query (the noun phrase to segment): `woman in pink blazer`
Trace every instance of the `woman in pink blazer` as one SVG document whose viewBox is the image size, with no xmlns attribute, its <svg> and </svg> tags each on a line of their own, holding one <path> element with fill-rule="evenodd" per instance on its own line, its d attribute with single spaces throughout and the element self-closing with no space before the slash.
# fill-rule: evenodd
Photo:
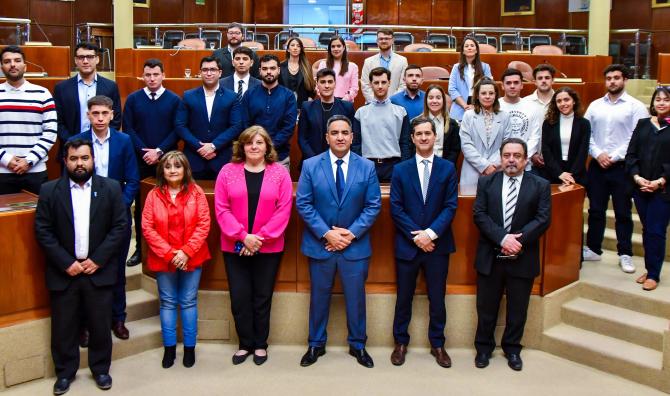
<svg viewBox="0 0 670 396">
<path fill-rule="evenodd" d="M 348 61 L 346 44 L 343 38 L 339 36 L 333 36 L 330 40 L 328 47 L 328 55 L 326 60 L 322 60 L 317 67 L 317 71 L 324 68 L 328 68 L 334 70 L 336 74 L 336 84 L 334 96 L 346 101 L 353 102 L 359 91 L 359 73 L 358 66 L 354 63 Z"/>
<path fill-rule="evenodd" d="M 241 364 L 253 352 L 253 360 L 258 366 L 267 360 L 267 353 L 271 304 L 275 280 L 284 247 L 284 233 L 290 218 L 293 191 L 290 176 L 286 168 L 276 162 L 277 156 L 269 134 L 261 126 L 253 126 L 244 130 L 234 145 L 232 162 L 222 168 L 217 178 L 215 186 L 215 203 L 216 217 L 221 230 L 221 247 L 228 277 L 232 311 L 239 340 L 239 349 L 232 358 L 233 364 Z"/>
</svg>

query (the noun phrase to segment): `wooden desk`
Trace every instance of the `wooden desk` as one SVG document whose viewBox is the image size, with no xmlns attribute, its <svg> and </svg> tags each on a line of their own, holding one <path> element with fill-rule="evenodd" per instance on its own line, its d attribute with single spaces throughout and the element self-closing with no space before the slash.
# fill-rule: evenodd
<svg viewBox="0 0 670 396">
<path fill-rule="evenodd" d="M 71 55 L 69 46 L 22 46 L 21 48 L 25 54 L 27 61 L 43 67 L 50 77 L 69 77 L 70 73 Z M 27 63 L 27 70 L 34 72 L 43 71 L 38 67 Z M 6 47 L 0 45 L 0 49 Z"/>
<path fill-rule="evenodd" d="M 666 85 L 670 84 L 670 53 L 659 53 L 658 56 L 657 79 L 660 84 Z"/>
</svg>

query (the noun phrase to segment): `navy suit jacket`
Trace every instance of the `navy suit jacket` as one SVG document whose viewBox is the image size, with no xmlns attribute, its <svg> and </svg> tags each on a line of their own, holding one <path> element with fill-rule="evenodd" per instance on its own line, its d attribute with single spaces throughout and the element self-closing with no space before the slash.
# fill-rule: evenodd
<svg viewBox="0 0 670 396">
<path fill-rule="evenodd" d="M 222 87 L 228 89 L 236 93 L 238 88 L 234 86 L 234 77 L 235 76 L 231 75 L 220 79 L 220 83 Z M 261 84 L 260 80 L 251 76 L 250 76 L 247 90 Z"/>
<path fill-rule="evenodd" d="M 451 224 L 456 212 L 458 197 L 457 177 L 455 167 L 450 161 L 434 156 L 428 187 L 426 202 L 424 204 L 418 171 L 415 156 L 395 165 L 391 181 L 390 201 L 391 205 L 391 214 L 396 227 L 395 244 L 395 256 L 402 260 L 412 260 L 420 250 L 413 241 L 412 231 L 423 230 L 430 228 L 439 237 L 434 241 L 435 249 L 432 253 L 446 255 L 455 251 L 455 247 L 451 228 Z"/>
<path fill-rule="evenodd" d="M 220 85 L 218 91 L 216 92 L 210 119 L 208 119 L 204 91 L 202 86 L 186 91 L 176 116 L 176 131 L 178 136 L 185 141 L 184 152 L 190 163 L 193 172 L 201 172 L 208 168 L 213 171 L 218 172 L 226 163 L 230 162 L 232 155 L 232 145 L 242 131 L 243 121 L 240 104 L 234 92 L 224 88 Z M 196 152 L 201 146 L 200 142 L 205 143 L 213 143 L 216 147 L 216 156 L 211 160 L 205 160 Z"/>
<path fill-rule="evenodd" d="M 139 171 L 137 159 L 134 153 L 134 147 L 131 139 L 127 134 L 118 131 L 110 127 L 109 157 L 108 174 L 108 178 L 114 179 L 120 183 L 123 194 L 123 201 L 128 209 L 130 207 L 139 189 Z M 93 140 L 93 133 L 90 129 L 89 131 L 81 133 L 70 138 L 69 140 L 80 139 L 91 141 Z"/>
<path fill-rule="evenodd" d="M 232 75 L 235 71 L 233 64 L 232 65 L 233 60 L 230 52 L 227 46 L 215 50 L 211 55 L 215 57 L 219 60 L 222 70 L 222 78 Z M 258 78 L 259 74 L 259 68 L 260 64 L 258 56 L 254 50 L 252 53 L 252 59 L 253 63 L 250 69 L 251 76 Z"/>
<path fill-rule="evenodd" d="M 302 239 L 301 250 L 304 255 L 314 259 L 327 259 L 336 254 L 342 254 L 345 259 L 353 261 L 365 259 L 372 256 L 369 231 L 381 209 L 381 192 L 374 165 L 371 161 L 351 152 L 345 186 L 341 200 L 338 200 L 336 185 L 328 150 L 317 156 L 304 161 L 296 193 L 296 207 L 305 224 Z M 344 227 L 354 234 L 355 238 L 347 248 L 340 252 L 330 252 L 325 249 L 325 242 L 323 237 L 333 226 Z"/>
<path fill-rule="evenodd" d="M 298 141 L 302 152 L 303 160 L 313 157 L 328 150 L 329 147 L 325 139 L 326 130 L 323 130 L 324 123 L 323 116 L 323 110 L 321 104 L 321 99 L 311 101 L 306 101 L 302 103 L 298 126 Z M 336 98 L 332 108 L 331 115 L 344 115 L 353 123 L 355 113 L 353 103 Z"/>
<path fill-rule="evenodd" d="M 58 119 L 58 129 L 57 133 L 62 142 L 66 142 L 71 137 L 80 133 L 81 125 L 81 118 L 79 100 L 77 75 L 57 84 L 54 90 L 54 100 L 56 107 Z M 119 131 L 121 127 L 122 115 L 121 102 L 118 88 L 115 82 L 105 78 L 98 74 L 97 81 L 96 95 L 103 95 L 109 97 L 113 102 L 114 117 L 109 126 Z"/>
</svg>

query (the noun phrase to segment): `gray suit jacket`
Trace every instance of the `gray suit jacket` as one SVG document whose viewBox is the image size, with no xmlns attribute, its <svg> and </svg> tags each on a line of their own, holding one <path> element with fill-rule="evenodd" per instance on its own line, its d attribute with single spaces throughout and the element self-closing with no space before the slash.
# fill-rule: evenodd
<svg viewBox="0 0 670 396">
<path fill-rule="evenodd" d="M 488 144 L 483 111 L 478 114 L 473 110 L 467 110 L 464 115 L 460 127 L 460 132 L 461 146 L 464 158 L 461 169 L 461 173 L 459 185 L 464 186 L 475 186 L 481 174 L 490 164 L 497 166 L 501 164 L 500 153 L 501 142 L 509 135 L 509 118 L 507 112 L 501 111 L 495 114 Z"/>
</svg>

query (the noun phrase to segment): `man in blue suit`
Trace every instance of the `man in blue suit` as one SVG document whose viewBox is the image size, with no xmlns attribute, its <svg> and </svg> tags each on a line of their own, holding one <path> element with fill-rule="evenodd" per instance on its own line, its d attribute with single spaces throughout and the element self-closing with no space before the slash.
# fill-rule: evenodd
<svg viewBox="0 0 670 396">
<path fill-rule="evenodd" d="M 95 174 L 113 179 L 120 183 L 127 214 L 126 230 L 120 251 L 117 257 L 119 261 L 118 266 L 117 279 L 113 293 L 112 326 L 112 331 L 117 338 L 124 339 L 129 339 L 129 332 L 125 325 L 126 316 L 125 271 L 125 261 L 127 257 L 131 235 L 131 222 L 130 207 L 139 189 L 139 171 L 132 141 L 128 135 L 109 126 L 114 115 L 112 99 L 104 96 L 95 96 L 88 100 L 88 108 L 87 115 L 91 126 L 90 130 L 71 137 L 70 140 L 83 139 L 92 142 L 94 158 Z M 84 343 L 86 336 L 82 334 L 80 342 Z M 81 323 L 86 323 L 85 317 Z"/>
<path fill-rule="evenodd" d="M 396 165 L 391 180 L 391 214 L 396 227 L 395 248 L 397 279 L 397 296 L 393 328 L 395 347 L 391 357 L 392 365 L 403 365 L 410 338 L 408 329 L 411 318 L 412 302 L 419 270 L 423 267 L 428 291 L 430 321 L 428 331 L 428 336 L 431 346 L 431 352 L 439 366 L 447 368 L 451 366 L 451 359 L 444 348 L 445 340 L 444 331 L 446 323 L 445 293 L 449 262 L 449 254 L 455 251 L 451 223 L 456 212 L 458 196 L 456 171 L 454 166 L 450 161 L 434 156 L 433 150 L 437 135 L 435 125 L 431 119 L 419 116 L 411 122 L 411 139 L 416 148 L 415 156 Z"/>
<path fill-rule="evenodd" d="M 254 63 L 254 53 L 249 47 L 239 46 L 233 52 L 233 59 L 232 64 L 234 68 L 234 73 L 221 79 L 221 85 L 225 88 L 235 92 L 240 102 L 247 90 L 261 84 L 260 80 L 250 75 L 250 70 Z"/>
<path fill-rule="evenodd" d="M 353 138 L 351 122 L 346 116 L 337 115 L 328 119 L 326 139 L 329 145 L 329 150 L 304 162 L 297 189 L 296 207 L 305 224 L 301 248 L 302 253 L 309 258 L 311 285 L 309 324 L 309 347 L 301 361 L 301 366 L 308 366 L 316 362 L 319 356 L 325 355 L 326 330 L 329 313 L 331 293 L 335 272 L 339 271 L 343 287 L 346 306 L 349 352 L 362 366 L 370 368 L 375 364 L 365 349 L 366 335 L 365 284 L 368 271 L 368 262 L 371 252 L 369 231 L 381 209 L 381 193 L 373 163 L 350 151 Z"/>
<path fill-rule="evenodd" d="M 231 160 L 233 141 L 238 137 L 242 130 L 242 124 L 241 105 L 234 92 L 223 88 L 219 82 L 221 74 L 221 66 L 216 58 L 209 56 L 202 58 L 200 65 L 203 86 L 186 91 L 176 117 L 177 135 L 185 141 L 184 152 L 190 163 L 194 178 L 204 180 L 215 180 L 220 169 Z"/>
<path fill-rule="evenodd" d="M 334 94 L 336 83 L 336 76 L 334 71 L 330 69 L 322 69 L 317 72 L 317 86 L 320 98 L 312 101 L 307 101 L 303 102 L 298 125 L 298 140 L 302 154 L 303 161 L 326 151 L 329 147 L 325 139 L 326 133 L 326 123 L 331 116 L 338 115 L 345 115 L 349 120 L 353 121 L 355 112 L 352 103 L 335 97 Z"/>
</svg>

